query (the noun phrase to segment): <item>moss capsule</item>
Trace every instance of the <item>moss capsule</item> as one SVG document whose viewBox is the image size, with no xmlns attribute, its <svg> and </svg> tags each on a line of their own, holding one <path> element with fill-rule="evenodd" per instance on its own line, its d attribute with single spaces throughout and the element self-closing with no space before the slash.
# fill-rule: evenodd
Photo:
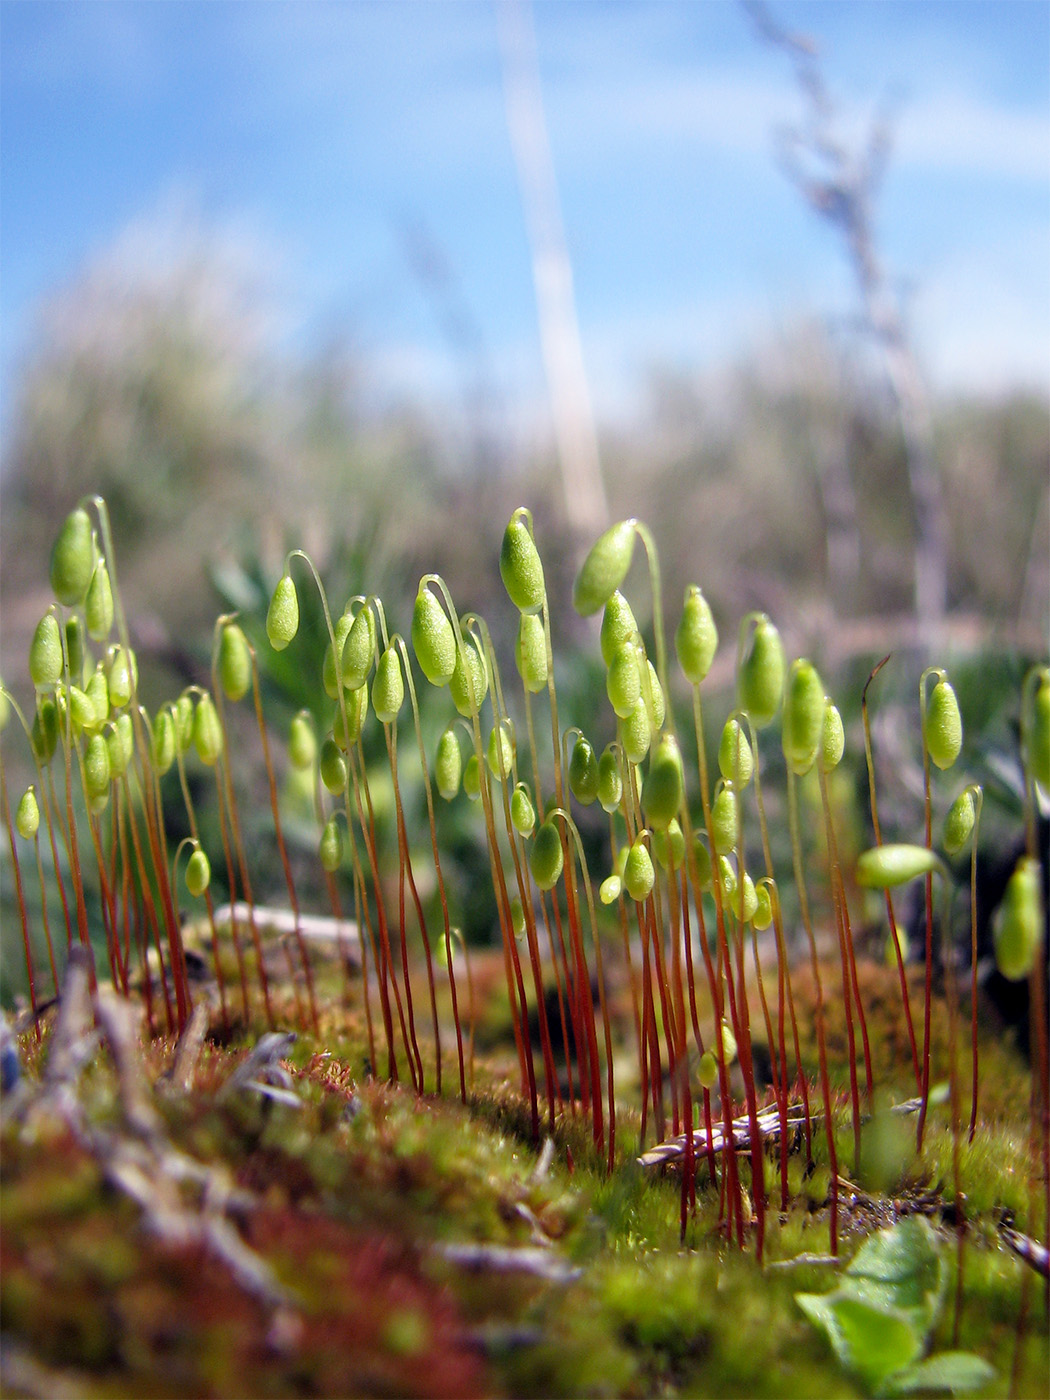
<svg viewBox="0 0 1050 1400">
<path fill-rule="evenodd" d="M 507 723 L 503 722 L 499 727 L 495 727 L 490 731 L 486 753 L 486 759 L 490 770 L 496 778 L 507 779 L 512 773 L 515 750 L 513 736 Z"/>
<path fill-rule="evenodd" d="M 94 540 L 90 517 L 85 509 L 78 507 L 68 515 L 53 545 L 50 562 L 50 578 L 51 586 L 57 600 L 65 606 L 74 606 L 84 599 L 90 584 L 96 561 Z"/>
<path fill-rule="evenodd" d="M 523 613 L 534 613 L 542 607 L 545 589 L 542 563 L 532 535 L 521 512 L 515 512 L 505 530 L 500 550 L 499 563 L 501 577 L 512 602 Z"/>
<path fill-rule="evenodd" d="M 591 548 L 574 582 L 573 603 L 577 612 L 585 617 L 598 611 L 622 583 L 630 569 L 636 535 L 636 521 L 632 519 L 615 524 L 602 535 Z"/>
<path fill-rule="evenodd" d="M 101 726 L 110 715 L 108 684 L 104 669 L 99 665 L 92 673 L 85 686 L 85 692 L 92 705 L 95 715 L 96 724 Z"/>
<path fill-rule="evenodd" d="M 48 612 L 41 619 L 34 632 L 29 651 L 29 669 L 31 680 L 36 688 L 41 689 L 57 684 L 63 674 L 63 652 L 60 628 L 54 613 Z"/>
<path fill-rule="evenodd" d="M 746 644 L 750 619 L 745 619 L 741 629 L 741 641 L 737 672 L 738 699 L 740 707 L 748 713 L 755 726 L 760 728 L 770 723 L 779 708 L 783 692 L 785 661 L 779 633 L 767 614 L 761 613 L 751 618 L 755 625 Z"/>
<path fill-rule="evenodd" d="M 663 869 L 667 870 L 678 870 L 683 865 L 685 856 L 685 838 L 677 819 L 672 819 L 664 830 L 654 830 L 651 834 L 652 852 Z"/>
<path fill-rule="evenodd" d="M 51 697 L 39 697 L 31 731 L 31 739 L 34 754 L 42 765 L 47 765 L 51 760 L 57 748 L 59 719 L 57 707 Z"/>
<path fill-rule="evenodd" d="M 473 801 L 479 800 L 481 793 L 481 766 L 479 762 L 477 753 L 473 752 L 469 755 L 463 771 L 463 789 L 468 798 Z"/>
<path fill-rule="evenodd" d="M 687 680 L 696 685 L 700 684 L 708 673 L 717 649 L 718 633 L 710 607 L 700 589 L 695 585 L 690 585 L 686 590 L 683 611 L 675 634 L 675 647 L 680 666 Z"/>
<path fill-rule="evenodd" d="M 631 607 L 624 595 L 618 589 L 613 592 L 605 603 L 600 633 L 600 647 L 604 663 L 608 667 L 622 647 L 632 642 L 638 632 L 637 624 Z"/>
<path fill-rule="evenodd" d="M 576 740 L 571 754 L 568 772 L 568 782 L 571 793 L 581 805 L 588 806 L 598 798 L 599 781 L 598 762 L 593 746 L 584 736 L 580 735 Z"/>
<path fill-rule="evenodd" d="M 87 592 L 84 605 L 85 619 L 89 635 L 95 642 L 104 642 L 112 629 L 114 618 L 114 604 L 111 581 L 105 558 L 100 556 L 95 566 Z"/>
<path fill-rule="evenodd" d="M 173 710 L 177 743 L 180 752 L 187 753 L 192 744 L 193 738 L 194 704 L 192 696 L 185 692 L 178 697 Z"/>
<path fill-rule="evenodd" d="M 552 820 L 547 820 L 540 825 L 535 835 L 529 857 L 530 870 L 537 885 L 542 891 L 550 890 L 557 882 L 562 872 L 564 861 L 561 837 L 556 823 Z"/>
<path fill-rule="evenodd" d="M 908 844 L 886 844 L 865 850 L 857 859 L 856 872 L 858 883 L 869 888 L 888 889 L 908 882 L 921 875 L 938 871 L 941 867 L 938 857 L 925 847 Z"/>
<path fill-rule="evenodd" d="M 449 691 L 459 715 L 469 717 L 480 708 L 488 688 L 488 668 L 473 638 L 465 638 L 463 650 L 457 656 L 457 663 L 449 684 Z M 473 704 L 471 696 L 471 685 L 473 689 Z"/>
<path fill-rule="evenodd" d="M 133 721 L 130 713 L 126 711 L 119 715 L 105 736 L 109 753 L 112 778 L 119 778 L 124 775 L 131 760 L 134 750 L 134 742 Z"/>
<path fill-rule="evenodd" d="M 628 853 L 623 875 L 623 882 L 626 892 L 633 900 L 640 902 L 647 898 L 653 888 L 655 881 L 655 871 L 649 850 L 640 836 L 632 844 Z"/>
<path fill-rule="evenodd" d="M 524 837 L 530 837 L 536 825 L 536 811 L 528 787 L 524 782 L 519 782 L 512 793 L 510 801 L 511 820 L 516 830 Z"/>
<path fill-rule="evenodd" d="M 72 615 L 65 623 L 65 641 L 69 675 L 74 684 L 82 684 L 85 676 L 86 665 L 88 660 L 83 623 L 78 615 Z"/>
<path fill-rule="evenodd" d="M 323 741 L 321 746 L 319 768 L 321 779 L 326 789 L 333 794 L 338 794 L 344 791 L 347 775 L 346 761 L 334 737 L 328 735 Z"/>
<path fill-rule="evenodd" d="M 317 740 L 312 719 L 307 711 L 301 710 L 292 718 L 289 729 L 288 750 L 291 766 L 297 771 L 304 772 L 311 770 L 317 758 Z"/>
<path fill-rule="evenodd" d="M 100 734 L 94 734 L 89 741 L 84 754 L 84 783 L 86 793 L 89 799 L 101 799 L 108 795 L 111 773 L 109 751 L 104 737 Z"/>
<path fill-rule="evenodd" d="M 719 1077 L 718 1061 L 715 1056 L 709 1049 L 701 1055 L 698 1067 L 698 1079 L 701 1086 L 704 1090 L 710 1091 L 717 1085 Z"/>
<path fill-rule="evenodd" d="M 820 750 L 823 728 L 825 692 L 818 673 L 812 663 L 805 659 L 797 659 L 790 667 L 784 701 L 782 728 L 782 745 L 786 761 L 796 776 L 802 776 L 812 767 Z"/>
<path fill-rule="evenodd" d="M 953 802 L 945 818 L 943 841 L 945 851 L 950 857 L 960 852 L 970 839 L 976 820 L 976 807 L 974 793 L 968 786 Z"/>
<path fill-rule="evenodd" d="M 718 752 L 718 764 L 720 773 L 725 780 L 734 784 L 738 791 L 744 789 L 752 779 L 754 768 L 754 757 L 746 731 L 736 718 L 730 718 L 724 726 L 720 740 Z"/>
<path fill-rule="evenodd" d="M 1050 793 L 1050 669 L 1044 667 L 1040 671 L 1032 701 L 1032 709 L 1026 733 L 1026 752 L 1027 768 L 1032 779 L 1040 784 L 1044 791 Z"/>
<path fill-rule="evenodd" d="M 30 785 L 23 794 L 18 804 L 16 812 L 15 823 L 18 834 L 27 840 L 33 839 L 38 831 L 40 814 L 34 785 Z"/>
<path fill-rule="evenodd" d="M 344 725 L 343 711 L 337 708 L 333 718 L 333 732 L 336 742 L 344 751 L 357 742 L 361 734 L 368 709 L 368 699 L 369 693 L 367 683 L 353 690 L 346 692 L 344 697 L 345 721 Z"/>
<path fill-rule="evenodd" d="M 404 700 L 404 680 L 397 649 L 391 644 L 381 655 L 372 684 L 371 695 L 372 707 L 378 719 L 385 724 L 394 721 L 400 710 Z"/>
<path fill-rule="evenodd" d="M 432 591 L 421 584 L 416 596 L 411 627 L 411 641 L 420 669 L 431 684 L 442 687 L 448 683 L 455 669 L 457 653 L 457 645 L 454 630 L 448 615 Z"/>
<path fill-rule="evenodd" d="M 158 714 L 153 724 L 151 745 L 153 765 L 159 776 L 163 776 L 171 768 L 176 756 L 177 738 L 175 721 L 170 710 L 165 709 Z"/>
<path fill-rule="evenodd" d="M 210 864 L 204 851 L 197 846 L 192 853 L 187 863 L 185 873 L 185 883 L 187 889 L 192 896 L 199 897 L 206 891 L 210 884 Z"/>
<path fill-rule="evenodd" d="M 684 783 L 681 756 L 677 742 L 673 737 L 666 735 L 661 738 L 653 751 L 642 790 L 642 806 L 647 826 L 655 830 L 664 830 L 677 817 L 682 802 Z"/>
<path fill-rule="evenodd" d="M 532 693 L 539 693 L 546 687 L 548 679 L 548 664 L 546 642 L 542 619 L 537 613 L 521 613 L 515 647 L 515 662 L 526 690 Z"/>
<path fill-rule="evenodd" d="M 439 794 L 447 801 L 453 800 L 459 791 L 462 778 L 463 768 L 462 755 L 459 742 L 454 729 L 450 727 L 444 730 L 439 739 L 435 761 L 435 778 Z"/>
<path fill-rule="evenodd" d="M 622 798 L 623 786 L 618 751 L 613 745 L 607 745 L 598 762 L 598 789 L 597 794 L 600 804 L 607 813 L 612 813 L 619 808 Z"/>
<path fill-rule="evenodd" d="M 107 682 L 111 709 L 119 709 L 129 705 L 137 685 L 137 661 L 133 651 L 126 651 L 121 645 L 110 649 L 107 666 Z"/>
<path fill-rule="evenodd" d="M 937 682 L 929 698 L 925 721 L 925 739 L 930 758 L 939 769 L 945 770 L 954 764 L 960 753 L 962 744 L 962 723 L 956 696 L 950 683 L 942 679 Z"/>
<path fill-rule="evenodd" d="M 715 853 L 721 855 L 726 854 L 735 849 L 738 837 L 739 810 L 736 790 L 729 784 L 723 784 L 716 795 L 711 810 L 711 835 Z"/>
<path fill-rule="evenodd" d="M 233 702 L 241 700 L 250 688 L 252 671 L 251 653 L 247 639 L 242 629 L 236 623 L 229 623 L 223 627 L 220 639 L 217 671 L 220 683 L 226 697 Z"/>
<path fill-rule="evenodd" d="M 333 814 L 325 823 L 319 843 L 319 859 L 324 870 L 329 873 L 335 873 L 342 864 L 344 847 L 342 831 L 337 817 Z"/>
<path fill-rule="evenodd" d="M 631 763 L 638 764 L 642 762 L 649 750 L 652 735 L 651 722 L 643 697 L 639 696 L 637 702 L 629 715 L 620 720 L 619 727 L 620 742 L 626 756 Z"/>
<path fill-rule="evenodd" d="M 836 768 L 843 757 L 845 744 L 844 729 L 840 712 L 831 700 L 825 699 L 822 725 L 820 755 L 821 764 L 825 772 L 830 772 Z"/>
<path fill-rule="evenodd" d="M 1009 980 L 1018 981 L 1028 976 L 1033 967 L 1040 941 L 1041 905 L 1038 861 L 1025 855 L 1019 861 L 1007 884 L 1004 897 L 993 923 L 993 934 L 996 965 L 1001 974 Z"/>
<path fill-rule="evenodd" d="M 205 692 L 200 698 L 194 711 L 193 728 L 193 743 L 201 762 L 208 766 L 214 766 L 222 751 L 222 730 L 216 708 L 211 696 Z"/>
<path fill-rule="evenodd" d="M 606 679 L 607 694 L 614 711 L 619 718 L 624 719 L 630 715 L 641 695 L 641 677 L 639 667 L 640 656 L 637 648 L 631 644 L 626 644 L 618 650 L 608 668 Z"/>
<path fill-rule="evenodd" d="M 273 650 L 280 651 L 287 647 L 298 631 L 299 621 L 299 607 L 296 589 L 290 574 L 285 572 L 278 581 L 269 605 L 266 621 L 266 632 Z"/>
<path fill-rule="evenodd" d="M 342 653 L 342 685 L 349 691 L 357 690 L 366 683 L 374 661 L 376 642 L 376 624 L 371 606 L 362 605 L 354 616 L 346 635 Z"/>
</svg>

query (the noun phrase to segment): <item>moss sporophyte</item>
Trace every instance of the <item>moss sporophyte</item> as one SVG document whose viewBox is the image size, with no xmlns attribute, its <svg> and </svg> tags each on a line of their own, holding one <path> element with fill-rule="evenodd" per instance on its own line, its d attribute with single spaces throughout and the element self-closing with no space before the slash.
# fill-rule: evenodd
<svg viewBox="0 0 1050 1400">
<path fill-rule="evenodd" d="M 605 693 L 589 697 L 584 732 L 563 711 L 556 684 L 561 602 L 550 599 L 530 512 L 515 510 L 503 535 L 499 571 L 516 616 L 503 647 L 477 613 L 460 613 L 440 576 L 421 578 L 406 635 L 391 630 L 381 599 L 362 590 L 333 611 L 318 574 L 300 550 L 288 555 L 263 619 L 225 615 L 215 624 L 210 681 L 147 709 L 123 606 L 106 505 L 97 498 L 76 507 L 60 529 L 51 558 L 53 601 L 29 645 L 30 716 L 4 688 L 3 802 L 23 945 L 31 1035 L 80 944 L 92 975 L 142 1007 L 148 1038 L 186 1035 L 195 1007 L 205 1007 L 216 1038 L 295 1027 L 320 1055 L 339 1017 L 368 1071 L 434 1106 L 443 1095 L 477 1108 L 475 982 L 462 933 L 462 849 L 488 877 L 505 1044 L 526 1138 L 562 1140 L 584 1124 L 595 1177 L 609 1191 L 636 1155 L 677 1177 L 679 1238 L 696 1244 L 699 1218 L 761 1263 L 779 1254 L 794 1211 L 803 1208 L 834 1257 L 854 1233 L 858 1183 L 887 1171 L 900 1200 L 920 1183 L 948 1182 L 930 1209 L 956 1237 L 955 1325 L 966 1306 L 964 1239 L 975 1237 L 981 1032 L 978 1021 L 977 855 L 982 788 L 950 777 L 968 758 L 958 697 L 942 668 L 923 673 L 912 741 L 924 775 L 922 831 L 881 831 L 866 688 L 840 711 L 809 658 L 786 659 L 780 632 L 764 612 L 740 622 L 735 697 L 719 727 L 716 762 L 709 764 L 703 694 L 718 648 L 718 626 L 701 588 L 689 585 L 672 633 L 679 671 L 669 673 L 657 552 L 648 530 L 633 518 L 611 526 L 587 554 L 572 591 L 577 612 L 593 616 Z M 1028 984 L 1032 1007 L 1029 1239 L 1047 1238 L 1047 1050 L 1037 814 L 1050 782 L 1050 671 L 1035 665 L 1018 691 L 1025 852 L 1012 867 L 991 926 L 1001 975 Z M 281 742 L 265 716 L 274 652 L 310 656 L 309 615 L 323 618 L 320 644 Z M 893 893 L 912 880 L 923 882 L 921 1049 Z M 861 699 L 872 833 L 865 839 L 840 814 L 856 699 Z M 917 1096 L 916 1143 L 887 1166 L 878 1131 L 901 1070 Z M 343 941 L 342 985 L 333 991 L 298 891 L 327 900 Z M 264 815 L 289 912 L 279 936 L 254 889 L 270 880 L 255 858 Z M 845 1284 L 827 1304 L 804 1303 L 840 1352 L 859 1306 Z M 875 985 L 889 992 L 904 1065 L 870 1027 Z M 242 751 L 258 752 L 269 803 L 253 801 L 246 835 Z M 648 562 L 648 600 L 626 597 L 638 539 Z M 915 1365 L 930 1332 L 900 1333 L 901 1372 Z M 6 785 L 16 754 L 32 774 L 12 812 Z M 891 968 L 871 954 L 882 919 L 888 926 Z M 30 898 L 22 869 L 33 861 L 40 897 Z M 972 1001 L 968 1032 L 957 1014 L 960 993 Z M 517 684 L 501 673 L 501 658 L 513 653 Z M 960 894 L 949 860 L 966 863 Z M 924 1262 L 928 1241 L 907 1245 Z M 949 1084 L 942 1114 L 937 1078 Z"/>
</svg>

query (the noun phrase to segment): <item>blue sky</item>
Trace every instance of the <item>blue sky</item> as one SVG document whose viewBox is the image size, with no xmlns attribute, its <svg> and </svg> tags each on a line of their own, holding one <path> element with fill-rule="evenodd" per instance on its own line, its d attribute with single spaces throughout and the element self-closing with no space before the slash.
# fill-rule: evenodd
<svg viewBox="0 0 1050 1400">
<path fill-rule="evenodd" d="M 0 377 L 5 403 L 38 306 L 131 228 L 154 229 L 173 208 L 188 209 L 255 249 L 269 270 L 284 333 L 300 348 L 340 333 L 362 350 L 379 384 L 429 400 L 455 390 L 459 367 L 406 253 L 405 228 L 421 229 L 446 262 L 502 403 L 524 415 L 543 405 L 543 371 L 526 233 L 507 125 L 493 0 L 293 0 L 156 0 L 127 3 L 1 0 Z M 623 411 L 655 364 L 701 369 L 747 351 L 806 316 L 849 317 L 855 296 L 837 237 L 811 216 L 775 164 L 772 130 L 799 115 L 798 95 L 785 57 L 760 45 L 734 0 L 536 0 L 535 20 L 546 114 L 573 268 L 586 367 L 599 413 Z M 894 100 L 896 142 L 878 212 L 884 259 L 906 283 L 915 337 L 935 389 L 998 391 L 1050 382 L 1050 7 L 1041 0 L 771 1 L 776 18 L 819 39 L 827 83 L 858 130 L 881 98 Z"/>
</svg>

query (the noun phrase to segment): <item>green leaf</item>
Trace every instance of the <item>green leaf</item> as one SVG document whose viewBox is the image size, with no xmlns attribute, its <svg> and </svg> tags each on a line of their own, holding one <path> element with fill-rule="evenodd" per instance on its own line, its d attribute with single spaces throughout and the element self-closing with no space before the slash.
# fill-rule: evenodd
<svg viewBox="0 0 1050 1400">
<path fill-rule="evenodd" d="M 875 1389 L 889 1376 L 904 1369 L 921 1354 L 922 1342 L 906 1315 L 892 1308 L 884 1308 L 836 1290 L 830 1295 L 797 1294 L 795 1299 L 811 1321 L 826 1332 L 840 1364 L 861 1379 L 868 1388 Z"/>
<path fill-rule="evenodd" d="M 867 1240 L 848 1267 L 838 1290 L 876 1305 L 898 1309 L 910 1318 L 921 1335 L 925 1336 L 933 1326 L 939 1312 L 945 1285 L 944 1265 L 932 1230 L 925 1220 L 918 1216 L 908 1218 L 891 1228 L 879 1232 Z"/>
<path fill-rule="evenodd" d="M 968 1352 L 946 1351 L 909 1366 L 891 1376 L 886 1384 L 885 1390 L 888 1395 L 933 1394 L 947 1393 L 952 1395 L 965 1393 L 988 1387 L 996 1378 L 996 1371 L 979 1356 Z"/>
</svg>

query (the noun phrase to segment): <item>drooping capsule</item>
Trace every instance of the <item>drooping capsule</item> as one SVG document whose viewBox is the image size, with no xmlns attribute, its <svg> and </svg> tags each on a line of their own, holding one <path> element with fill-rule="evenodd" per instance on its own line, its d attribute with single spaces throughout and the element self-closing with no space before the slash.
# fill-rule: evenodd
<svg viewBox="0 0 1050 1400">
<path fill-rule="evenodd" d="M 500 574 L 511 601 L 523 613 L 535 612 L 541 608 L 544 595 L 544 577 L 542 563 L 532 535 L 521 512 L 515 512 L 504 532 L 499 559 Z"/>
<path fill-rule="evenodd" d="M 294 583 L 289 573 L 285 572 L 278 581 L 269 605 L 266 621 L 266 632 L 273 650 L 280 651 L 287 647 L 298 631 L 299 621 L 299 607 L 297 594 Z"/>
<path fill-rule="evenodd" d="M 240 626 L 234 623 L 228 623 L 223 628 L 220 638 L 217 670 L 223 693 L 232 702 L 237 702 L 243 698 L 251 686 L 252 668 L 251 651 L 246 637 Z"/>
<path fill-rule="evenodd" d="M 598 797 L 599 781 L 598 762 L 592 744 L 581 734 L 576 740 L 570 758 L 568 773 L 568 782 L 571 793 L 581 805 L 588 806 Z"/>
<path fill-rule="evenodd" d="M 79 506 L 67 516 L 52 548 L 50 563 L 50 583 L 56 599 L 65 606 L 74 606 L 85 598 L 95 567 L 95 551 L 93 531 L 87 511 Z"/>
<path fill-rule="evenodd" d="M 813 765 L 820 751 L 823 731 L 825 692 L 819 675 L 812 663 L 805 658 L 794 660 L 790 668 L 784 700 L 782 730 L 782 746 L 786 761 L 796 776 L 803 776 Z"/>
<path fill-rule="evenodd" d="M 544 891 L 552 889 L 557 882 L 562 872 L 564 859 L 561 836 L 555 821 L 548 819 L 541 824 L 537 830 L 529 856 L 530 869 L 537 886 Z"/>
<path fill-rule="evenodd" d="M 1028 976 L 1032 969 L 1040 940 L 1041 908 L 1038 861 L 1024 855 L 1018 862 L 1007 884 L 1003 900 L 993 922 L 993 937 L 996 965 L 1001 974 L 1009 980 L 1018 981 Z"/>
<path fill-rule="evenodd" d="M 652 753 L 642 790 L 642 806 L 647 826 L 655 830 L 665 830 L 678 815 L 683 798 L 684 782 L 681 755 L 677 742 L 671 735 L 665 735 L 659 741 Z"/>
<path fill-rule="evenodd" d="M 378 663 L 371 690 L 372 707 L 378 719 L 385 724 L 394 721 L 404 701 L 404 679 L 396 646 L 390 645 L 383 652 Z"/>
<path fill-rule="evenodd" d="M 925 726 L 925 739 L 930 758 L 939 769 L 945 770 L 954 764 L 960 753 L 962 744 L 962 721 L 955 692 L 949 682 L 941 678 L 935 685 L 927 703 Z"/>
<path fill-rule="evenodd" d="M 780 705 L 783 692 L 785 661 L 779 633 L 767 614 L 761 613 L 743 621 L 741 632 L 741 641 L 737 672 L 738 699 L 740 707 L 747 712 L 756 727 L 761 728 L 772 721 Z M 749 621 L 755 622 L 749 637 Z"/>
<path fill-rule="evenodd" d="M 421 583 L 415 600 L 411 629 L 411 640 L 418 664 L 429 682 L 441 688 L 448 683 L 455 669 L 457 653 L 455 633 L 448 615 L 431 589 Z"/>
<path fill-rule="evenodd" d="M 613 592 L 620 587 L 630 568 L 636 535 L 636 521 L 632 519 L 613 524 L 593 545 L 578 573 L 573 586 L 573 603 L 577 612 L 585 617 L 598 611 L 607 601 Z"/>
<path fill-rule="evenodd" d="M 718 633 L 710 607 L 700 589 L 695 585 L 690 585 L 686 590 L 683 612 L 676 630 L 675 641 L 676 653 L 684 675 L 693 685 L 699 685 L 709 672 L 718 645 Z"/>
<path fill-rule="evenodd" d="M 459 791 L 462 778 L 463 766 L 461 749 L 454 729 L 450 727 L 445 729 L 439 739 L 435 760 L 435 778 L 439 794 L 447 801 L 453 800 Z"/>
</svg>

